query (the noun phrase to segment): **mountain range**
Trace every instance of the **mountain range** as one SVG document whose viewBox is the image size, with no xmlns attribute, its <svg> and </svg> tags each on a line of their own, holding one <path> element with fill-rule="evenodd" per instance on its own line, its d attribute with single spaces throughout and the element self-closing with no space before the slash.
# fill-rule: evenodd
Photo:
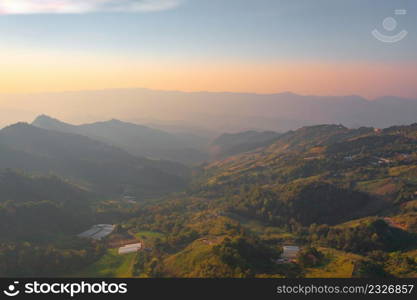
<svg viewBox="0 0 417 300">
<path fill-rule="evenodd" d="M 31 124 L 37 127 L 67 133 L 79 134 L 123 149 L 133 155 L 148 157 L 154 159 L 165 159 L 190 164 L 205 160 L 208 156 L 202 151 L 204 138 L 191 137 L 187 135 L 170 133 L 146 126 L 121 121 L 114 119 L 107 121 L 88 124 L 76 125 L 65 123 L 45 115 L 40 115 Z"/>
<path fill-rule="evenodd" d="M 34 123 L 39 126 L 22 123 L 14 124 L 0 130 L 0 214 L 1 218 L 0 252 L 2 256 L 0 274 L 21 276 L 58 275 L 67 276 L 79 271 L 84 276 L 113 276 L 120 265 L 130 265 L 120 276 L 161 277 L 416 277 L 417 205 L 417 124 L 395 126 L 383 129 L 364 127 L 352 129 L 340 124 L 308 126 L 282 133 L 270 131 L 248 131 L 220 135 L 210 144 L 216 151 L 209 161 L 190 168 L 176 162 L 151 159 L 132 154 L 100 135 L 102 128 L 116 128 L 114 135 L 133 128 L 153 134 L 153 130 L 115 120 L 75 127 L 41 115 Z M 77 238 L 77 234 L 95 223 L 118 224 L 112 234 L 101 242 Z M 116 246 L 139 240 L 145 242 L 147 248 L 136 255 L 116 255 Z M 281 261 L 284 245 L 296 245 L 302 249 L 294 262 Z M 41 262 L 56 257 L 52 265 L 42 269 Z M 50 129 L 39 128 L 45 120 Z"/>
<path fill-rule="evenodd" d="M 24 123 L 18 123 L 0 130 L 0 168 L 20 169 L 28 172 L 44 174 L 52 173 L 68 178 L 87 189 L 103 194 L 121 195 L 126 187 L 134 189 L 138 196 L 142 196 L 181 189 L 185 185 L 188 175 L 188 169 L 181 164 L 162 160 L 152 160 L 142 157 L 134 156 L 121 149 L 82 135 L 67 133 L 44 129 Z"/>
<path fill-rule="evenodd" d="M 417 99 L 408 99 L 389 96 L 371 100 L 358 96 L 328 96 L 300 95 L 292 93 L 266 94 L 232 93 L 192 92 L 162 91 L 143 89 L 120 89 L 114 90 L 87 91 L 20 95 L 1 95 L 4 104 L 4 108 L 14 112 L 23 111 L 21 115 L 34 117 L 41 114 L 52 115 L 65 120 L 69 120 L 73 123 L 90 123 L 98 120 L 115 118 L 141 124 L 151 123 L 155 125 L 169 123 L 174 127 L 188 128 L 189 134 L 195 128 L 205 128 L 218 133 L 251 130 L 270 130 L 283 132 L 305 126 L 321 124 L 342 124 L 348 127 L 370 126 L 380 128 L 396 125 L 402 125 L 414 123 L 417 112 Z"/>
</svg>

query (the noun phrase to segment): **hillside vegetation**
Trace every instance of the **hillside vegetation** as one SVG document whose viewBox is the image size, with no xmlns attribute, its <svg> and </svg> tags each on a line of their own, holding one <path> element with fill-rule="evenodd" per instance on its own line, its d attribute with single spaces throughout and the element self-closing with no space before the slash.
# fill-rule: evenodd
<svg viewBox="0 0 417 300">
<path fill-rule="evenodd" d="M 270 145 L 201 166 L 190 188 L 181 196 L 139 209 L 136 216 L 125 224 L 133 230 L 154 230 L 165 234 L 142 262 L 143 271 L 147 276 L 214 277 L 385 277 L 393 276 L 409 277 L 414 275 L 417 265 L 415 251 L 417 244 L 415 229 L 417 190 L 416 174 L 417 156 L 416 125 L 404 126 L 378 130 L 371 128 L 349 129 L 340 125 L 322 125 L 304 128 L 281 135 Z M 297 263 L 276 263 L 284 245 L 295 245 L 305 249 L 319 249 L 305 253 L 301 251 Z M 247 256 L 249 249 L 256 254 Z M 300 262 L 311 260 L 306 266 Z M 151 264 L 153 272 L 147 273 Z M 251 246 L 239 241 L 248 241 Z M 261 264 L 263 257 L 266 265 Z"/>
<path fill-rule="evenodd" d="M 0 212 L 6 221 L 0 254 L 3 258 L 0 274 L 35 274 L 35 270 L 21 265 L 36 267 L 37 261 L 30 261 L 29 248 L 35 246 L 36 258 L 58 256 L 53 267 L 37 272 L 41 274 L 125 277 L 316 277 L 415 277 L 417 273 L 417 125 L 399 126 L 383 129 L 366 128 L 350 129 L 340 125 L 325 125 L 306 127 L 277 136 L 265 144 L 222 159 L 200 165 L 192 170 L 192 181 L 187 185 L 187 169 L 162 161 L 158 162 L 133 156 L 124 151 L 81 136 L 65 134 L 21 124 L 0 131 L 0 151 L 10 156 L 15 167 L 23 161 L 32 163 L 30 170 L 41 173 L 51 169 L 55 173 L 74 180 L 75 184 L 54 175 L 45 176 L 21 174 L 15 171 L 5 171 L 0 181 Z M 72 234 L 93 222 L 118 224 L 117 229 L 110 237 L 101 241 L 80 240 Z M 143 249 L 133 255 L 121 256 L 116 254 L 117 246 L 124 241 L 142 241 Z M 285 246 L 299 246 L 296 257 L 285 258 Z M 49 219 L 42 223 L 38 216 L 43 216 Z M 36 140 L 29 136 L 28 132 L 40 138 Z M 13 259 L 16 252 L 22 260 Z M 4 166 L 10 165 L 9 161 L 2 160 Z M 71 160 L 71 166 L 61 164 Z"/>
</svg>

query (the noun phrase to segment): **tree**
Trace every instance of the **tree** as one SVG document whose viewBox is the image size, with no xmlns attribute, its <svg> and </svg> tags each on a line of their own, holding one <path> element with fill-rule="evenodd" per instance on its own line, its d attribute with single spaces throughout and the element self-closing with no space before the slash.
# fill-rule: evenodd
<svg viewBox="0 0 417 300">
<path fill-rule="evenodd" d="M 319 265 L 323 262 L 324 258 L 324 254 L 315 248 L 310 246 L 303 249 L 297 254 L 297 260 L 299 264 L 303 267 L 314 267 Z"/>
</svg>

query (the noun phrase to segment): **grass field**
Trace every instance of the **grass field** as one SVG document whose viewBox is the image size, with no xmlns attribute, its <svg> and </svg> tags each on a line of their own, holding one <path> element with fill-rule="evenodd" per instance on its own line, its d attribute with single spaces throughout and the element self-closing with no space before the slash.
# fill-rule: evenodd
<svg viewBox="0 0 417 300">
<path fill-rule="evenodd" d="M 402 206 L 404 210 L 417 211 L 417 200 L 413 200 L 408 202 L 407 202 L 402 205 Z"/>
<path fill-rule="evenodd" d="M 135 262 L 136 253 L 133 253 L 122 255 L 117 254 L 117 249 L 109 249 L 105 255 L 104 255 L 96 262 L 77 274 L 74 275 L 74 277 L 102 277 L 123 278 L 132 277 L 132 272 L 133 266 Z"/>
<path fill-rule="evenodd" d="M 398 184 L 394 182 L 391 178 L 385 178 L 383 179 L 379 179 L 366 181 L 362 181 L 357 183 L 357 188 L 361 191 L 373 194 L 382 195 L 380 196 L 386 195 L 390 195 L 394 193 L 398 190 Z"/>
<path fill-rule="evenodd" d="M 403 166 L 391 167 L 389 170 L 389 175 L 392 176 L 400 176 L 404 175 L 409 176 L 415 176 L 415 175 L 417 172 L 417 166 L 410 165 L 407 165 Z"/>
<path fill-rule="evenodd" d="M 355 261 L 360 260 L 361 256 L 327 248 L 319 248 L 319 250 L 325 254 L 326 258 L 326 262 L 321 266 L 313 268 L 308 268 L 306 271 L 306 278 L 349 278 L 351 277 Z"/>
<path fill-rule="evenodd" d="M 353 228 L 362 225 L 368 225 L 372 222 L 378 219 L 377 217 L 366 217 L 364 218 L 356 219 L 343 223 L 336 225 L 335 228 Z"/>
<path fill-rule="evenodd" d="M 200 241 L 195 241 L 185 249 L 178 253 L 169 257 L 164 261 L 165 265 L 165 271 L 169 273 L 172 277 L 192 277 L 195 270 L 198 266 L 205 262 L 209 261 L 213 264 L 218 264 L 218 261 L 210 261 L 214 259 L 215 259 L 212 252 L 212 245 L 208 245 Z"/>
</svg>

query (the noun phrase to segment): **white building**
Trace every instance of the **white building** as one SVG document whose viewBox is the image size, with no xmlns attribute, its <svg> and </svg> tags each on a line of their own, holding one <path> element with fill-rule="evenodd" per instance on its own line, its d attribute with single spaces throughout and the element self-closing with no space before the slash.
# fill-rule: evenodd
<svg viewBox="0 0 417 300">
<path fill-rule="evenodd" d="M 293 262 L 295 262 L 296 259 L 299 251 L 300 251 L 300 248 L 297 246 L 283 246 L 283 252 L 280 258 L 276 260 L 275 259 L 275 263 L 280 264 L 285 264 Z"/>
<path fill-rule="evenodd" d="M 298 253 L 300 249 L 298 246 L 283 246 L 283 249 L 282 258 L 287 260 L 291 260 L 296 259 Z"/>
<path fill-rule="evenodd" d="M 142 247 L 142 243 L 138 243 L 134 244 L 129 244 L 119 248 L 118 251 L 119 254 L 124 254 L 133 253 L 139 251 Z"/>
</svg>

